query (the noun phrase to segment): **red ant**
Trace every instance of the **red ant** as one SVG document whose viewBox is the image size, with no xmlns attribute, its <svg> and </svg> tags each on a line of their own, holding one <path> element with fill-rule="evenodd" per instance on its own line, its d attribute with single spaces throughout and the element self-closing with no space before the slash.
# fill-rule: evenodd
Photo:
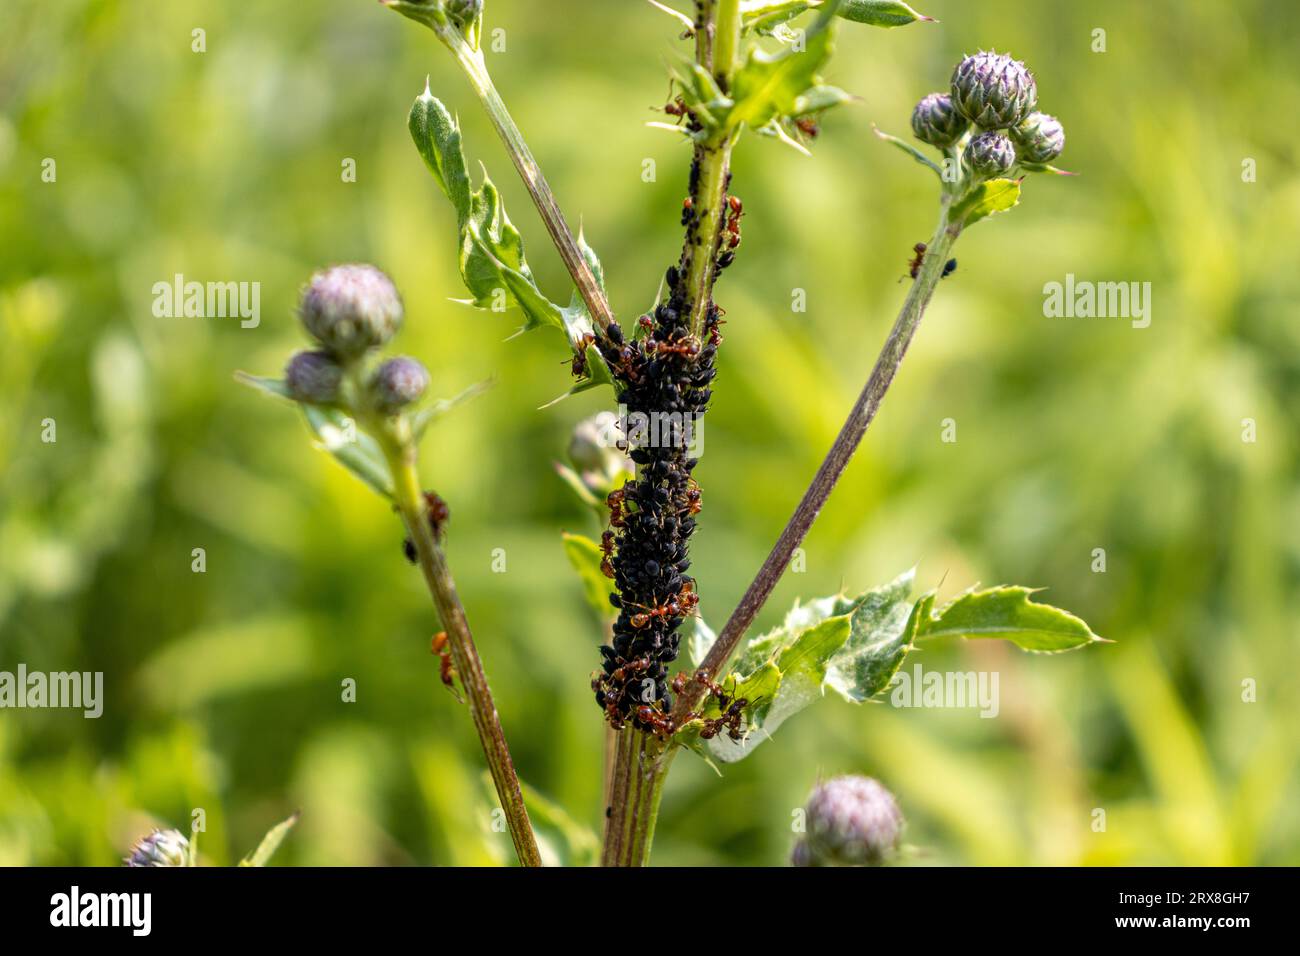
<svg viewBox="0 0 1300 956">
<path fill-rule="evenodd" d="M 659 355 L 667 355 L 672 354 L 687 358 L 694 358 L 699 352 L 700 348 L 698 340 L 692 335 L 675 341 L 662 341 L 655 343 L 655 349 Z"/>
<path fill-rule="evenodd" d="M 686 105 L 683 97 L 679 95 L 672 101 L 664 106 L 663 110 L 667 114 L 678 118 L 678 124 L 682 119 L 692 115 L 692 111 Z"/>
<path fill-rule="evenodd" d="M 916 255 L 909 263 L 909 274 L 912 279 L 916 279 L 922 266 L 927 248 L 926 242 L 917 242 L 913 248 Z"/>
<path fill-rule="evenodd" d="M 614 541 L 615 535 L 612 530 L 607 530 L 603 533 L 600 547 L 602 552 L 601 571 L 607 577 L 613 579 L 615 576 L 612 560 L 614 551 Z"/>
<path fill-rule="evenodd" d="M 575 377 L 580 378 L 586 375 L 588 367 L 586 352 L 588 347 L 594 344 L 596 339 L 594 334 L 588 332 L 583 334 L 575 344 L 575 352 L 571 364 L 571 374 Z"/>
<path fill-rule="evenodd" d="M 737 196 L 727 196 L 728 214 L 725 225 L 725 231 L 727 235 L 728 248 L 732 250 L 736 249 L 741 241 L 740 221 L 743 216 L 743 203 Z"/>
<path fill-rule="evenodd" d="M 646 313 L 639 318 L 638 323 L 641 328 L 647 332 L 653 331 L 655 323 L 653 317 Z"/>
<path fill-rule="evenodd" d="M 820 130 L 819 126 L 816 120 L 811 117 L 803 117 L 795 120 L 795 125 L 799 131 L 809 139 L 814 140 L 818 137 Z"/>
<path fill-rule="evenodd" d="M 444 527 L 450 517 L 450 510 L 446 502 L 433 492 L 424 492 L 426 512 L 429 525 L 435 540 L 441 541 Z M 417 563 L 418 553 L 414 542 L 408 535 L 403 542 L 403 550 L 408 561 L 413 564 Z"/>
<path fill-rule="evenodd" d="M 683 585 L 680 593 L 662 605 L 653 608 L 638 604 L 631 605 L 644 610 L 632 616 L 630 622 L 633 628 L 643 628 L 649 625 L 652 620 L 659 617 L 689 616 L 698 605 L 698 598 L 693 589 L 693 584 L 688 580 Z"/>
<path fill-rule="evenodd" d="M 624 502 L 626 492 L 622 489 L 616 489 L 607 496 L 606 503 L 611 512 L 610 523 L 611 528 L 620 528 L 625 527 Z"/>
<path fill-rule="evenodd" d="M 706 720 L 700 732 L 701 739 L 712 739 L 725 727 L 728 732 L 728 736 L 734 741 L 739 741 L 743 738 L 742 724 L 744 717 L 744 710 L 750 702 L 745 698 L 735 698 L 719 717 Z"/>
<path fill-rule="evenodd" d="M 692 478 L 691 483 L 686 492 L 686 502 L 688 514 L 693 515 L 699 514 L 702 508 L 702 493 L 698 485 Z"/>
<path fill-rule="evenodd" d="M 456 674 L 452 661 L 450 652 L 447 648 L 448 638 L 445 631 L 440 631 L 432 638 L 431 652 L 440 658 L 440 677 L 443 684 L 448 688 L 459 703 L 463 703 L 463 699 L 457 690 L 454 681 Z"/>
</svg>

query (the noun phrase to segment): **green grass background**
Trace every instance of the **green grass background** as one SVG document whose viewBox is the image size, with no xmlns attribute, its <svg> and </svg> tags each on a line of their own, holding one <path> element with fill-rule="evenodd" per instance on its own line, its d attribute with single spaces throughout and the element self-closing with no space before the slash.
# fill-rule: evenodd
<svg viewBox="0 0 1300 956">
<path fill-rule="evenodd" d="M 0 864 L 113 864 L 152 821 L 186 828 L 193 808 L 206 810 L 205 860 L 229 864 L 294 807 L 304 811 L 279 864 L 480 864 L 506 860 L 468 716 L 441 688 L 428 646 L 433 616 L 389 508 L 311 446 L 298 415 L 232 382 L 236 368 L 273 374 L 304 340 L 292 314 L 301 284 L 316 266 L 372 260 L 395 276 L 409 307 L 399 348 L 426 361 L 443 396 L 494 375 L 497 387 L 440 424 L 425 448 L 424 476 L 453 506 L 448 548 L 522 777 L 586 826 L 599 827 L 602 726 L 588 687 L 599 631 L 564 560 L 559 532 L 597 530 L 551 469 L 576 421 L 609 403 L 608 391 L 537 409 L 567 386 L 562 341 L 546 332 L 507 341 L 516 319 L 458 307 L 453 215 L 408 139 L 404 117 L 425 82 L 461 116 L 471 161 L 483 160 L 504 193 L 544 290 L 567 300 L 567 278 L 467 85 L 431 34 L 365 0 L 159 3 L 142 0 L 7 0 L 0 16 L 0 669 L 104 671 L 104 717 L 52 710 L 0 711 Z M 999 671 L 1001 716 L 825 701 L 720 778 L 690 754 L 676 762 L 656 836 L 656 863 L 781 864 L 792 846 L 791 815 L 820 774 L 871 773 L 898 793 L 918 864 L 1275 864 L 1300 862 L 1296 624 L 1300 617 L 1300 500 L 1295 419 L 1300 377 L 1296 115 L 1300 113 L 1300 8 L 1289 2 L 922 2 L 941 22 L 888 31 L 844 24 L 828 79 L 862 98 L 828 118 L 812 160 L 750 135 L 738 147 L 734 188 L 746 204 L 744 247 L 717 290 L 729 318 L 700 477 L 706 503 L 693 551 L 705 618 L 719 627 L 763 557 L 841 423 L 901 301 L 908 250 L 932 228 L 935 190 L 928 173 L 873 137 L 871 124 L 905 135 L 912 105 L 976 48 L 1010 50 L 1037 70 L 1043 108 L 1064 120 L 1073 179 L 1033 177 L 1020 208 L 969 233 L 874 428 L 806 543 L 806 571 L 784 579 L 759 624 L 773 624 L 796 598 L 879 584 L 915 563 L 920 587 L 1023 582 L 1117 643 L 1059 657 L 1031 657 L 999 645 L 931 645 L 914 658 L 928 668 Z M 646 307 L 677 250 L 688 153 L 672 135 L 644 127 L 667 94 L 666 63 L 685 49 L 669 19 L 638 0 L 487 0 L 488 28 L 504 27 L 507 47 L 489 66 L 566 209 L 603 257 L 614 309 L 628 320 Z M 152 317 L 151 285 L 181 272 L 189 279 L 261 282 L 262 323 Z M 1043 317 L 1042 286 L 1065 277 L 1153 283 L 1153 323 Z M 40 442 L 42 419 L 57 420 L 57 444 Z M 357 161 L 358 183 L 340 181 L 343 158 Z M 194 547 L 206 548 L 207 573 L 191 573 Z M 958 441 L 940 442 L 943 419 L 957 420 Z M 1242 183 L 1244 157 L 1257 160 L 1258 182 Z M 57 183 L 41 182 L 43 158 L 57 161 Z M 339 682 L 351 677 L 359 699 L 342 704 Z M 1107 30 L 1107 53 L 1091 52 L 1093 29 Z M 1242 443 L 1242 419 L 1257 422 L 1258 441 Z M 793 289 L 807 290 L 807 312 L 791 311 Z M 191 52 L 193 29 L 206 30 L 206 53 Z"/>
</svg>

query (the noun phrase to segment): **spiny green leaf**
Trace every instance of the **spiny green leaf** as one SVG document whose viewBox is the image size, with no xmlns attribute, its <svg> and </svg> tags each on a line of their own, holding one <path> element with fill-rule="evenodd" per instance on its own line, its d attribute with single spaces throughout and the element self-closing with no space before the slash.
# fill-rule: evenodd
<svg viewBox="0 0 1300 956">
<path fill-rule="evenodd" d="M 519 307 L 525 316 L 523 331 L 552 325 L 573 340 L 563 309 L 541 293 L 525 260 L 522 237 L 506 214 L 499 192 L 484 170 L 482 187 L 472 190 L 459 126 L 444 105 L 426 87 L 414 103 L 407 125 L 420 154 L 457 213 L 459 236 L 459 264 L 462 277 L 476 307 L 484 309 L 496 308 L 502 295 Z"/>
<path fill-rule="evenodd" d="M 823 688 L 830 659 L 844 645 L 850 634 L 850 616 L 842 615 L 829 618 L 799 633 L 794 640 L 748 678 L 739 681 L 732 697 L 744 697 L 750 703 L 745 709 L 746 725 L 744 735 L 740 741 L 732 740 L 725 731 L 704 744 L 706 750 L 721 762 L 735 762 L 746 756 L 790 717 L 804 709 L 824 694 Z M 716 701 L 705 716 L 716 716 Z M 771 672 L 774 668 L 780 679 L 773 682 Z"/>
<path fill-rule="evenodd" d="M 951 637 L 1008 639 L 1029 652 L 1059 652 L 1102 641 L 1083 620 L 1059 608 L 1029 601 L 1036 590 L 1019 586 L 1003 586 L 984 590 L 971 590 L 961 595 L 937 612 L 933 610 L 935 599 L 934 592 L 928 593 L 917 602 L 917 638 Z"/>
<path fill-rule="evenodd" d="M 240 862 L 239 867 L 264 867 L 282 843 L 288 833 L 297 822 L 300 816 L 299 812 L 295 812 L 290 817 L 273 827 L 264 837 L 257 848 Z"/>
<path fill-rule="evenodd" d="M 425 90 L 417 99 L 409 115 L 408 127 L 418 151 L 456 210 L 462 228 L 470 215 L 472 191 L 458 124 L 444 105 L 432 95 L 427 80 Z"/>
<path fill-rule="evenodd" d="M 888 28 L 908 25 L 919 21 L 936 22 L 933 18 L 919 13 L 906 3 L 896 0 L 843 0 L 836 14 L 844 19 L 869 25 Z"/>
<path fill-rule="evenodd" d="M 942 180 L 943 172 L 940 166 L 911 144 L 895 136 L 885 133 L 877 128 L 873 127 L 873 131 L 877 137 L 897 147 L 917 161 L 931 169 Z"/>
<path fill-rule="evenodd" d="M 581 535 L 562 533 L 563 544 L 566 556 L 582 582 L 585 597 L 589 605 L 603 622 L 617 617 L 617 610 L 609 603 L 609 596 L 614 592 L 614 582 L 601 571 L 603 556 L 599 544 L 591 539 Z"/>
<path fill-rule="evenodd" d="M 955 223 L 960 223 L 964 229 L 993 214 L 1008 210 L 1018 205 L 1021 193 L 1021 181 L 1002 178 L 990 180 L 980 183 L 964 198 L 952 207 L 949 219 Z"/>
<path fill-rule="evenodd" d="M 392 498 L 394 485 L 388 463 L 375 439 L 358 428 L 354 420 L 343 411 L 302 403 L 301 407 L 308 423 L 323 449 L 328 452 L 346 468 L 377 492 L 388 498 Z"/>
<path fill-rule="evenodd" d="M 776 117 L 798 115 L 798 99 L 820 85 L 816 74 L 829 58 L 833 49 L 833 30 L 830 24 L 818 22 L 807 33 L 803 50 L 787 47 L 775 53 L 768 53 L 756 47 L 752 48 L 746 62 L 736 73 L 732 86 L 732 96 L 735 102 L 727 117 L 728 126 L 733 129 L 745 124 L 752 129 L 761 128 Z"/>
<path fill-rule="evenodd" d="M 817 5 L 820 0 L 741 0 L 742 31 L 747 32 L 752 31 L 762 36 L 771 36 L 776 28 L 784 24 Z"/>
<path fill-rule="evenodd" d="M 868 700 L 887 687 L 911 647 L 913 638 L 911 594 L 915 569 L 906 572 L 889 584 L 866 592 L 852 604 L 850 637 L 831 660 L 825 684 L 853 703 Z"/>
<path fill-rule="evenodd" d="M 287 385 L 283 380 L 266 377 L 256 376 L 238 370 L 234 376 L 236 380 L 243 384 L 269 395 L 290 400 L 295 400 Z"/>
</svg>

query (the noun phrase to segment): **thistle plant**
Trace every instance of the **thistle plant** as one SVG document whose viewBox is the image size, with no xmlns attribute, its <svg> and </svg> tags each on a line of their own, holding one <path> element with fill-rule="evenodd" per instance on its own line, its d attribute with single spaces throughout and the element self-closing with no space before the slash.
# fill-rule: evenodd
<svg viewBox="0 0 1300 956">
<path fill-rule="evenodd" d="M 1033 651 L 1063 651 L 1100 641 L 1086 623 L 1064 611 L 1031 600 L 1028 587 L 972 589 L 940 608 L 934 590 L 913 597 L 913 570 L 882 586 L 797 603 L 777 628 L 745 642 L 745 635 L 864 437 L 942 278 L 950 272 L 952 247 L 967 228 L 1019 204 L 1025 174 L 1050 171 L 1065 142 L 1061 123 L 1037 110 L 1034 74 L 1011 56 L 980 52 L 956 65 L 949 90 L 925 95 L 910 117 L 917 140 L 939 152 L 938 161 L 905 141 L 879 132 L 938 176 L 939 219 L 929 243 L 917 243 L 910 289 L 867 382 L 818 472 L 735 611 L 716 635 L 698 615 L 708 570 L 693 567 L 690 549 L 707 496 L 693 475 L 699 457 L 693 441 L 712 399 L 723 340 L 719 281 L 742 251 L 742 231 L 751 229 L 730 160 L 747 132 L 810 156 L 823 114 L 856 98 L 821 80 L 843 23 L 895 28 L 931 20 L 899 0 L 696 0 L 690 12 L 650 0 L 680 24 L 692 48 L 673 65 L 662 127 L 687 144 L 680 254 L 658 272 L 659 291 L 650 310 L 619 320 L 606 297 L 602 262 L 582 232 L 575 234 L 492 80 L 480 45 L 486 6 L 479 0 L 379 0 L 429 30 L 453 56 L 498 134 L 574 284 L 567 301 L 546 294 L 527 263 L 523 240 L 486 171 L 477 186 L 465 160 L 460 125 L 427 81 L 407 119 L 414 145 L 455 214 L 455 235 L 447 237 L 472 307 L 487 310 L 503 301 L 519 310 L 523 331 L 551 329 L 563 337 L 574 381 L 560 397 L 607 386 L 624 416 L 583 424 L 559 473 L 603 522 L 599 541 L 566 534 L 565 548 L 606 628 L 590 687 L 609 734 L 603 864 L 640 865 L 648 860 L 664 781 L 678 751 L 689 750 L 716 764 L 742 760 L 789 718 L 830 690 L 857 704 L 887 689 L 907 654 L 923 639 L 998 637 Z M 291 359 L 284 381 L 253 383 L 297 402 L 324 446 L 400 512 L 443 624 L 522 863 L 537 863 L 536 846 L 491 698 L 439 541 L 443 513 L 416 478 L 416 445 L 430 419 L 451 403 L 419 407 L 430 378 L 414 358 L 372 359 L 401 325 L 400 301 L 385 276 L 367 267 L 338 267 L 315 276 L 303 298 L 302 323 L 320 346 Z M 852 778 L 819 786 L 807 808 L 814 826 L 795 854 L 802 863 L 875 863 L 894 849 L 902 817 L 891 795 L 875 782 Z M 728 334 L 745 335 L 743 316 L 732 315 Z M 684 651 L 691 666 L 673 673 Z"/>
</svg>

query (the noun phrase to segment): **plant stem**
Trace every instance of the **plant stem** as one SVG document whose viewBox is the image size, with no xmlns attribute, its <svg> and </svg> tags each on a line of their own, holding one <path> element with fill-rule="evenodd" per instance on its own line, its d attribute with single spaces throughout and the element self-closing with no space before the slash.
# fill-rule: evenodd
<svg viewBox="0 0 1300 956">
<path fill-rule="evenodd" d="M 473 48 L 455 27 L 433 25 L 434 31 L 451 50 L 464 71 L 512 160 L 542 219 L 594 323 L 603 331 L 614 318 L 606 297 L 565 218 L 547 181 L 490 77 L 481 50 Z"/>
<path fill-rule="evenodd" d="M 684 274 L 691 311 L 689 325 L 693 335 L 700 336 L 712 299 L 712 291 L 717 275 L 717 259 L 721 243 L 730 174 L 730 158 L 735 136 L 731 130 L 724 130 L 694 148 L 692 202 L 697 220 L 687 234 L 680 265 Z M 699 64 L 712 72 L 722 89 L 727 91 L 734 69 L 740 29 L 739 0 L 700 0 L 701 27 L 696 32 L 696 57 Z"/>
<path fill-rule="evenodd" d="M 607 821 L 601 866 L 643 866 L 648 863 L 664 784 L 675 748 L 668 747 L 655 737 L 628 727 L 618 732 L 616 757 L 610 805 L 612 809 Z"/>
<path fill-rule="evenodd" d="M 418 480 L 415 445 L 408 434 L 394 434 L 388 428 L 375 430 L 381 437 L 394 481 L 394 500 L 416 549 L 419 564 L 439 616 L 447 633 L 452 660 L 465 691 L 471 713 L 520 863 L 529 867 L 541 865 L 541 859 L 522 796 L 521 790 L 487 680 L 445 556 L 429 524 L 426 503 Z"/>
<path fill-rule="evenodd" d="M 663 789 L 676 746 L 629 727 L 620 731 L 608 795 L 609 809 L 602 858 L 604 866 L 645 866 L 648 862 Z M 695 335 L 701 334 L 711 304 L 726 210 L 730 158 L 735 135 L 725 130 L 695 147 L 693 159 L 692 200 L 696 220 L 688 229 L 680 262 L 685 295 L 691 307 L 690 327 Z M 700 65 L 711 71 L 724 91 L 729 88 L 740 38 L 740 0 L 697 0 L 696 59 Z"/>
<path fill-rule="evenodd" d="M 732 654 L 788 566 L 794 552 L 809 531 L 867 431 L 907 351 L 941 276 L 949 253 L 962 227 L 948 222 L 949 197 L 945 195 L 938 227 L 927 248 L 924 261 L 869 377 L 832 446 L 764 563 L 696 673 L 715 678 L 723 672 Z M 676 701 L 674 714 L 679 720 L 702 701 L 706 687 L 694 679 Z"/>
</svg>

